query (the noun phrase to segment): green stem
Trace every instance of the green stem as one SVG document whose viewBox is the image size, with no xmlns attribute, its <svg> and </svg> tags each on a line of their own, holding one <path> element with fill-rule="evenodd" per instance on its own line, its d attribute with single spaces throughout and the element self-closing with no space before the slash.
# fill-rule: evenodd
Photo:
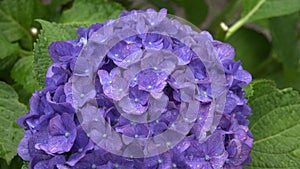
<svg viewBox="0 0 300 169">
<path fill-rule="evenodd" d="M 232 15 L 238 6 L 241 1 L 242 0 L 238 0 L 234 1 L 229 1 L 227 5 L 226 3 L 226 6 L 223 11 L 218 14 L 217 15 L 213 20 L 208 29 L 210 30 L 214 30 L 218 28 L 219 28 L 220 23 L 225 21 L 228 18 L 232 17 Z"/>
<path fill-rule="evenodd" d="M 234 14 L 237 10 L 238 7 L 240 6 L 241 0 L 231 0 L 233 1 L 229 1 L 229 2 L 221 13 L 217 14 L 215 18 L 209 27 L 208 30 L 214 30 L 215 33 L 214 38 L 220 40 L 220 41 L 224 41 L 225 36 L 226 32 L 220 27 L 220 23 L 223 22 L 225 22 L 228 18 L 232 18 Z"/>
<path fill-rule="evenodd" d="M 261 6 L 266 0 L 260 0 L 249 13 L 238 21 L 232 26 L 231 26 L 226 34 L 225 39 L 227 39 L 235 32 L 246 23 L 249 19 Z"/>
</svg>

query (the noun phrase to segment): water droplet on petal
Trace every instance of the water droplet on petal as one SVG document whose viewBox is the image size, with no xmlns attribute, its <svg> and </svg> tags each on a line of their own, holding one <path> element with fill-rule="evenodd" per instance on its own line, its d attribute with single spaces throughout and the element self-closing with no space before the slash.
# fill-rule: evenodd
<svg viewBox="0 0 300 169">
<path fill-rule="evenodd" d="M 178 166 L 174 163 L 172 163 L 172 167 L 175 168 Z"/>
<path fill-rule="evenodd" d="M 67 139 L 70 135 L 70 133 L 68 132 L 67 133 L 66 131 L 65 136 Z"/>
<path fill-rule="evenodd" d="M 228 164 L 231 162 L 230 159 L 226 159 L 225 162 Z"/>
<path fill-rule="evenodd" d="M 205 160 L 208 161 L 210 160 L 210 157 L 207 155 L 205 155 Z"/>
</svg>

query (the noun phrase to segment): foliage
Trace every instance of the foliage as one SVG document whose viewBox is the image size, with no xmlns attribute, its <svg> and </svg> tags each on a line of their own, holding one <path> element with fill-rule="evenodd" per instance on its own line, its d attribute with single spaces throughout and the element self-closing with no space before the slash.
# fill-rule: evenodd
<svg viewBox="0 0 300 169">
<path fill-rule="evenodd" d="M 52 64 L 52 61 L 48 52 L 48 46 L 53 42 L 59 40 L 63 40 L 72 39 L 76 37 L 76 31 L 79 26 L 80 28 L 80 24 L 68 24 L 64 25 L 64 24 L 51 23 L 47 21 L 39 20 L 38 20 L 42 26 L 42 30 L 37 41 L 34 45 L 34 66 L 36 74 L 36 79 L 41 86 L 45 85 L 44 84 L 44 80 L 47 68 Z"/>
<path fill-rule="evenodd" d="M 1 120 L 0 127 L 0 157 L 4 159 L 9 163 L 13 158 L 16 154 L 16 148 L 18 144 L 18 143 L 22 137 L 23 130 L 17 125 L 15 119 L 27 112 L 27 110 L 26 106 L 19 102 L 18 99 L 18 95 L 12 87 L 7 84 L 3 82 L 0 82 L 0 122 Z"/>
<path fill-rule="evenodd" d="M 167 8 L 172 14 L 182 16 L 192 23 L 213 33 L 218 39 L 232 44 L 236 52 L 236 60 L 241 60 L 245 69 L 249 70 L 254 79 L 269 79 L 274 81 L 256 81 L 246 88 L 249 103 L 253 110 L 253 116 L 249 118 L 251 130 L 255 139 L 252 155 L 253 161 L 248 168 L 298 168 L 300 159 L 299 127 L 300 115 L 300 97 L 298 92 L 300 88 L 300 51 L 299 47 L 300 31 L 299 25 L 300 17 L 300 5 L 299 0 L 230 0 L 217 4 L 201 0 L 149 0 L 133 2 L 129 0 L 119 1 L 123 6 L 110 0 L 52 0 L 49 4 L 39 0 L 0 0 L 0 106 L 0 158 L 0 168 L 11 168 L 10 161 L 19 159 L 16 155 L 16 148 L 22 133 L 15 123 L 16 118 L 26 113 L 27 108 L 23 104 L 28 105 L 28 97 L 33 91 L 41 89 L 44 85 L 44 79 L 48 66 L 52 63 L 48 51 L 48 47 L 53 41 L 71 39 L 76 38 L 76 28 L 81 27 L 86 27 L 95 22 L 100 22 L 117 17 L 122 10 L 136 8 L 145 9 L 151 6 L 155 8 Z M 221 22 L 227 24 L 228 28 L 219 26 Z M 277 89 L 274 82 L 281 88 L 288 88 L 281 90 Z M 36 28 L 38 32 L 34 32 L 31 28 Z"/>
<path fill-rule="evenodd" d="M 258 81 L 254 81 L 248 88 L 249 105 L 251 106 L 254 113 L 249 119 L 252 123 L 250 123 L 250 129 L 255 137 L 252 153 L 253 161 L 249 168 L 298 168 L 300 165 L 300 139 L 299 141 L 300 133 L 298 132 L 300 129 L 300 115 L 299 111 L 300 107 L 300 97 L 299 92 L 289 88 L 281 90 L 277 89 L 274 82 L 263 80 Z"/>
</svg>

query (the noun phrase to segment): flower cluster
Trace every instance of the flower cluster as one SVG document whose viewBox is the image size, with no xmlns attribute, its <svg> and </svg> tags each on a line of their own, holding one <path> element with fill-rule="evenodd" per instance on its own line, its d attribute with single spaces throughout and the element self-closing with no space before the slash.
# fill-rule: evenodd
<svg viewBox="0 0 300 169">
<path fill-rule="evenodd" d="M 197 32 L 193 31 L 190 27 L 168 18 L 164 9 L 158 12 L 150 9 L 146 11 L 139 11 L 123 12 L 118 19 L 127 18 L 126 22 L 119 20 L 116 27 L 108 27 L 116 20 L 109 20 L 102 24 L 98 23 L 92 25 L 88 28 L 78 28 L 78 36 L 75 40 L 59 41 L 52 43 L 49 47 L 49 52 L 53 63 L 48 69 L 45 80 L 45 88 L 33 94 L 30 100 L 30 111 L 25 116 L 18 118 L 18 124 L 25 129 L 24 136 L 18 147 L 18 154 L 25 160 L 30 162 L 30 168 L 39 169 L 66 169 L 70 168 L 79 169 L 89 168 L 96 169 L 120 168 L 125 169 L 167 169 L 171 168 L 194 169 L 239 169 L 251 161 L 250 154 L 253 138 L 248 128 L 249 122 L 246 117 L 252 114 L 245 98 L 245 92 L 241 89 L 251 81 L 251 75 L 241 67 L 241 63 L 233 61 L 235 53 L 233 48 L 229 45 L 213 39 L 207 31 Z M 179 127 L 176 131 L 187 130 L 183 138 L 179 142 L 172 146 L 170 141 L 165 143 L 171 147 L 165 151 L 149 156 L 135 158 L 114 153 L 99 145 L 83 125 L 86 122 L 92 128 L 97 125 L 92 117 L 85 121 L 83 115 L 78 113 L 78 108 L 91 103 L 90 98 L 95 98 L 97 115 L 101 116 L 110 127 L 109 132 L 113 131 L 121 135 L 117 140 L 112 140 L 114 149 L 124 152 L 122 144 L 128 144 L 136 139 L 149 139 L 160 135 L 169 129 Z M 223 85 L 225 90 L 224 106 L 218 118 L 212 116 L 210 111 L 214 105 L 215 95 L 213 85 L 214 73 L 209 73 L 208 68 L 215 63 L 207 62 L 208 55 L 217 57 L 221 65 L 225 81 Z M 101 50 L 100 43 L 109 39 L 117 35 L 119 39 L 107 52 L 95 70 L 89 65 L 78 63 L 85 52 L 92 56 L 98 57 L 97 51 Z M 78 104 L 74 99 L 76 94 L 75 77 L 83 74 L 93 77 L 94 88 L 78 96 L 82 101 Z M 181 118 L 193 124 L 188 130 L 177 120 Z M 193 42 L 202 47 L 198 52 L 192 50 Z M 183 39 L 166 35 L 168 31 L 178 35 L 182 35 Z M 106 133 L 100 137 L 110 137 Z M 127 136 L 126 141 L 122 136 Z M 193 113 L 193 117 L 188 116 Z"/>
</svg>

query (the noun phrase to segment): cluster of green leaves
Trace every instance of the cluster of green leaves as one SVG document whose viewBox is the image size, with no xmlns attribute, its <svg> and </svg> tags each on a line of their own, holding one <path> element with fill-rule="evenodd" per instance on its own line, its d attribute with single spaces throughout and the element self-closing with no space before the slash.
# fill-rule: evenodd
<svg viewBox="0 0 300 169">
<path fill-rule="evenodd" d="M 253 74 L 254 78 L 266 78 L 274 80 L 281 87 L 292 87 L 300 91 L 300 56 L 299 37 L 300 33 L 298 24 L 300 20 L 300 0 L 252 0 L 250 1 L 241 1 L 242 10 L 241 19 L 231 26 L 226 34 L 227 41 L 233 44 L 236 49 L 238 59 L 244 61 L 244 66 Z M 246 24 L 253 26 L 261 31 L 259 31 L 245 27 L 241 27 Z M 239 41 L 244 41 L 244 44 L 239 43 Z M 249 33 L 245 33 L 246 28 Z M 253 43 L 246 43 L 250 41 Z"/>
<path fill-rule="evenodd" d="M 149 0 L 141 1 L 121 0 L 74 0 L 53 0 L 46 4 L 42 3 L 43 0 L 0 0 L 0 137 L 0 168 L 27 168 L 27 164 L 22 161 L 16 154 L 17 145 L 22 137 L 23 130 L 15 123 L 16 119 L 28 111 L 28 99 L 33 91 L 43 89 L 45 73 L 52 62 L 48 52 L 48 46 L 53 42 L 59 40 L 73 39 L 77 36 L 76 31 L 78 27 L 86 27 L 93 23 L 102 22 L 108 19 L 117 17 L 124 8 L 129 10 L 135 8 L 144 9 L 150 6 L 157 8 L 167 8 L 169 13 L 183 17 L 195 25 L 210 31 L 217 39 L 231 43 L 236 49 L 236 59 L 243 61 L 243 67 L 249 71 L 255 79 L 270 79 L 276 82 L 280 88 L 288 88 L 281 90 L 277 89 L 274 82 L 263 80 L 252 82 L 246 89 L 249 103 L 253 110 L 253 116 L 249 118 L 251 122 L 250 127 L 255 139 L 252 153 L 253 161 L 248 168 L 281 168 L 296 169 L 300 164 L 300 137 L 299 133 L 300 127 L 300 94 L 295 90 L 300 90 L 300 51 L 299 47 L 300 31 L 299 25 L 300 17 L 300 0 L 233 0 L 223 1 L 221 5 L 215 4 L 211 1 L 199 0 Z M 228 29 L 220 26 L 221 22 L 230 25 Z M 37 35 L 30 30 L 37 27 Z M 115 2 L 120 2 L 123 6 Z"/>
</svg>

